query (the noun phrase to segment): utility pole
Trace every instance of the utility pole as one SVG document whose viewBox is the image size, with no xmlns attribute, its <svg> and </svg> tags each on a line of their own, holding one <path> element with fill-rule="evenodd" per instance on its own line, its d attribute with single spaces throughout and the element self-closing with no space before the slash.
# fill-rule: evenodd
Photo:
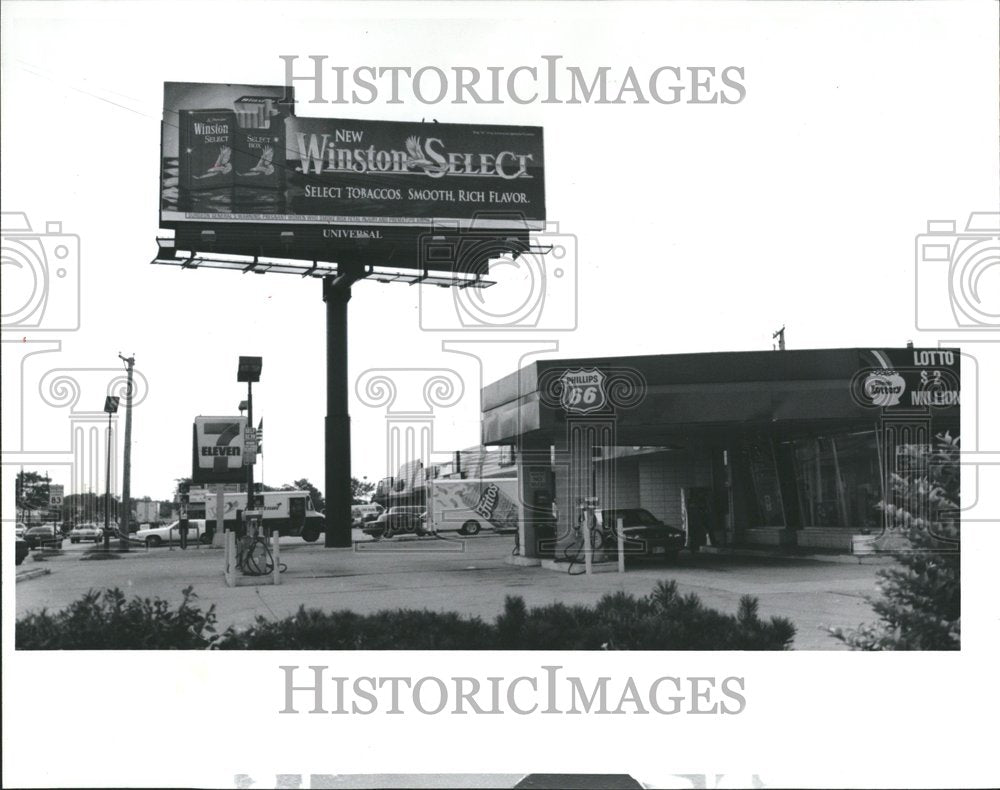
<svg viewBox="0 0 1000 790">
<path fill-rule="evenodd" d="M 778 339 L 778 350 L 785 351 L 785 326 L 783 325 L 779 330 L 775 331 L 772 335 L 772 339 Z"/>
<path fill-rule="evenodd" d="M 123 513 L 119 512 L 120 538 L 120 551 L 129 551 L 130 527 L 130 464 L 132 414 L 134 354 L 126 359 L 119 351 L 118 357 L 126 364 L 127 374 L 126 403 L 126 416 L 124 446 L 122 500 Z"/>
</svg>

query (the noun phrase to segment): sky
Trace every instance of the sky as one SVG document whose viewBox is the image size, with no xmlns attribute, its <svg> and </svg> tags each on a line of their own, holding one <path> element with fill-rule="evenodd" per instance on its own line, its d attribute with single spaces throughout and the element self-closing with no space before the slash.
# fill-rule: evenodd
<svg viewBox="0 0 1000 790">
<path fill-rule="evenodd" d="M 131 495 L 170 498 L 176 478 L 190 474 L 190 427 L 196 415 L 232 415 L 246 394 L 235 378 L 238 355 L 263 356 L 254 414 L 266 424 L 265 453 L 255 477 L 275 486 L 306 476 L 322 487 L 325 398 L 325 315 L 319 283 L 283 275 L 255 276 L 149 265 L 156 252 L 160 123 L 164 81 L 283 83 L 287 55 L 305 75 L 313 54 L 339 66 L 544 67 L 543 54 L 588 72 L 606 65 L 614 85 L 630 67 L 644 76 L 662 65 L 742 67 L 746 98 L 735 104 L 420 103 L 412 95 L 394 105 L 384 90 L 372 104 L 305 103 L 308 90 L 297 85 L 299 116 L 534 125 L 544 128 L 547 233 L 570 251 L 564 290 L 545 294 L 550 326 L 518 334 L 428 331 L 454 308 L 452 291 L 364 282 L 355 286 L 350 308 L 352 471 L 373 480 L 386 475 L 386 406 L 362 402 L 356 388 L 381 371 L 401 384 L 395 409 L 421 408 L 422 381 L 440 370 L 459 383 L 454 404 L 433 409 L 433 450 L 437 454 L 478 444 L 481 384 L 513 371 L 527 352 L 566 357 L 767 349 L 783 325 L 788 348 L 936 345 L 940 338 L 915 326 L 914 289 L 945 288 L 932 272 L 920 280 L 914 262 L 914 240 L 930 219 L 957 219 L 961 228 L 970 211 L 996 210 L 997 194 L 996 49 L 988 4 L 921 4 L 898 16 L 885 6 L 710 5 L 530 5 L 338 6 L 317 3 L 257 7 L 260 13 L 235 13 L 229 5 L 6 3 L 3 36 L 2 211 L 23 213 L 38 233 L 53 221 L 80 240 L 68 279 L 49 307 L 49 316 L 73 314 L 73 290 L 79 287 L 79 328 L 74 331 L 4 331 L 3 451 L 31 451 L 32 465 L 70 487 L 73 472 L 100 491 L 105 477 L 93 458 L 73 459 L 71 431 L 83 412 L 100 412 L 108 380 L 122 373 L 118 352 L 135 355 L 142 399 L 133 412 Z M 487 296 L 497 305 L 525 293 L 525 272 L 506 267 Z M 101 444 L 90 419 L 88 448 Z"/>
</svg>

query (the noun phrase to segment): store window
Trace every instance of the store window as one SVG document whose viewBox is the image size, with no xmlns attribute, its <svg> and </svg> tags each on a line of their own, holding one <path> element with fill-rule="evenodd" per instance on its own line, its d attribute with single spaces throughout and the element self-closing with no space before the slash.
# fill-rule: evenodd
<svg viewBox="0 0 1000 790">
<path fill-rule="evenodd" d="M 831 436 L 823 436 L 793 441 L 796 482 L 803 526 L 872 529 L 882 524 L 878 505 L 882 497 L 876 439 L 873 431 Z"/>
<path fill-rule="evenodd" d="M 786 526 L 786 522 L 779 475 L 773 445 L 769 439 L 765 437 L 748 441 L 745 446 L 757 508 L 757 526 Z"/>
</svg>

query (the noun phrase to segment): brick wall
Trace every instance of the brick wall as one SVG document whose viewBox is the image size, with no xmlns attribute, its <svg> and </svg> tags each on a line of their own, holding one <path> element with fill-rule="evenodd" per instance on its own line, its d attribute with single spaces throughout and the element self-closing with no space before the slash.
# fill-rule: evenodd
<svg viewBox="0 0 1000 790">
<path fill-rule="evenodd" d="M 684 451 L 658 454 L 637 459 L 640 505 L 666 523 L 679 526 L 681 522 L 681 487 L 711 486 L 711 466 L 709 453 Z"/>
</svg>

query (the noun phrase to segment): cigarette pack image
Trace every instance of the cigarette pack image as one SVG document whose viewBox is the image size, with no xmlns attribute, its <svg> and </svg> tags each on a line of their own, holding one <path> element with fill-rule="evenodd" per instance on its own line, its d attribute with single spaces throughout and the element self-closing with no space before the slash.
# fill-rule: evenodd
<svg viewBox="0 0 1000 790">
<path fill-rule="evenodd" d="M 285 147 L 285 116 L 276 108 L 273 98 L 243 96 L 234 103 L 237 124 L 234 155 L 235 183 L 241 186 L 276 189 L 284 187 Z"/>
<path fill-rule="evenodd" d="M 179 170 L 180 188 L 190 190 L 216 189 L 234 185 L 233 145 L 236 128 L 235 114 L 232 110 L 180 110 L 179 115 L 180 130 Z"/>
</svg>

